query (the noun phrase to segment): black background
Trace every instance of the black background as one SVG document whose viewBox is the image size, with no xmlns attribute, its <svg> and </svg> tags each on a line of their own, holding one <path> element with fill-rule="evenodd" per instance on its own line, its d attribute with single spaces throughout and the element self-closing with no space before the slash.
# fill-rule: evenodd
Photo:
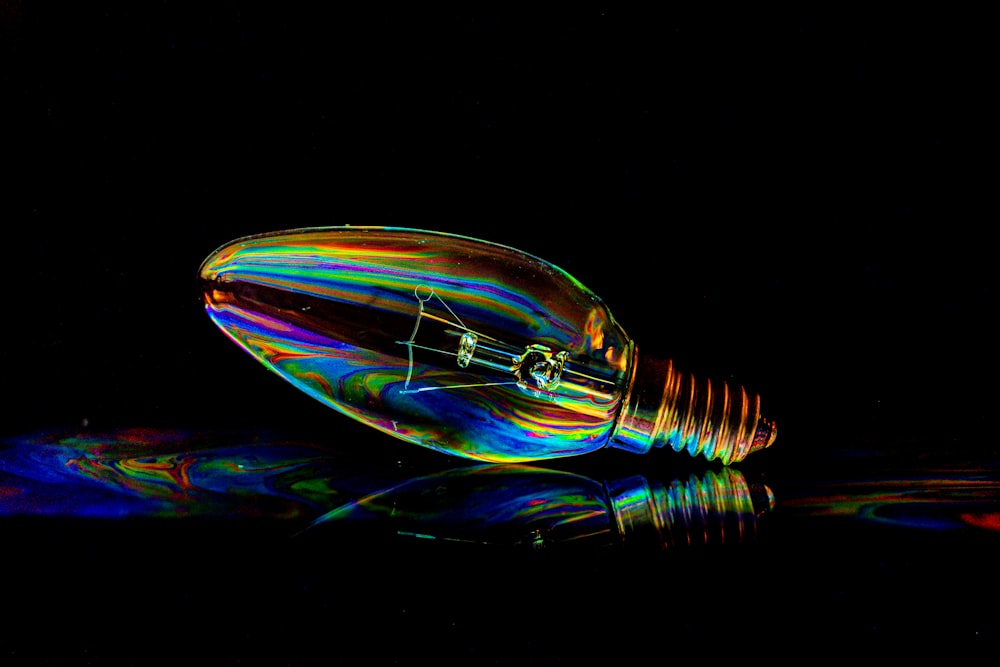
<svg viewBox="0 0 1000 667">
<path fill-rule="evenodd" d="M 312 402 L 265 372 L 217 331 L 202 311 L 195 279 L 200 261 L 219 245 L 242 235 L 309 225 L 395 225 L 460 233 L 521 248 L 564 268 L 604 299 L 641 348 L 700 375 L 733 381 L 761 394 L 765 412 L 779 422 L 778 442 L 754 464 L 778 479 L 816 473 L 823 456 L 845 450 L 988 461 L 996 458 L 995 248 L 998 87 L 996 41 L 984 16 L 932 7 L 922 12 L 722 11 L 704 15 L 608 6 L 447 10 L 423 6 L 290 5 L 240 2 L 45 3 L 22 0 L 0 4 L 0 78 L 3 94 L 2 193 L 4 432 L 59 425 L 302 428 L 339 445 L 406 450 Z M 499 650 L 487 628 L 450 630 L 462 607 L 483 613 L 493 593 L 515 608 L 568 595 L 574 604 L 558 613 L 560 632 L 628 625 L 609 590 L 624 585 L 597 563 L 578 563 L 560 579 L 540 565 L 524 562 L 499 593 L 475 576 L 486 567 L 463 560 L 465 568 L 440 565 L 434 586 L 394 584 L 390 616 L 371 620 L 371 630 L 480 658 L 586 655 L 585 642 L 514 639 L 532 614 L 490 617 L 514 648 Z M 901 601 L 876 612 L 867 597 L 844 599 L 834 583 L 816 590 L 816 608 L 828 610 L 814 626 L 789 609 L 783 621 L 850 636 L 876 634 L 873 619 L 915 613 L 922 595 L 905 582 L 920 566 L 894 570 Z M 804 606 L 811 567 L 802 563 L 802 581 L 750 588 Z M 910 547 L 881 544 L 870 568 L 849 571 L 841 580 L 874 578 Z M 437 599 L 431 620 L 405 624 L 399 614 L 409 596 Z M 215 600 L 196 614 L 203 624 L 219 623 L 219 637 L 240 631 L 218 619 L 238 612 Z M 982 601 L 943 584 L 928 603 L 974 606 Z M 331 656 L 346 640 L 333 629 L 309 626 L 310 648 L 329 636 Z M 344 605 L 378 617 L 379 603 L 354 596 Z M 739 638 L 768 613 L 741 611 Z M 262 615 L 253 630 L 274 651 L 292 632 L 269 641 Z M 413 656 L 404 646 L 377 644 L 372 655 Z M 654 633 L 660 599 L 644 614 L 641 630 Z M 251 655 L 245 639 L 225 643 L 224 655 Z M 963 547 L 947 544 L 942 569 L 953 569 Z M 291 594 L 269 606 L 264 589 L 259 610 L 303 603 Z M 563 614 L 588 614 L 578 629 Z M 645 573 L 663 582 L 659 563 Z"/>
</svg>

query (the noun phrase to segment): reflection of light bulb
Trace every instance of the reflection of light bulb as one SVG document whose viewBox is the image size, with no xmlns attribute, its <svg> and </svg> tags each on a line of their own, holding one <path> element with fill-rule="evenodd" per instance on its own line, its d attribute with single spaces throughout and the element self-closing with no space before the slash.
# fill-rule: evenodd
<svg viewBox="0 0 1000 667">
<path fill-rule="evenodd" d="M 524 546 L 532 548 L 571 548 L 621 546 L 655 550 L 742 543 L 756 539 L 757 517 L 775 507 L 774 493 L 764 484 L 749 484 L 740 472 L 730 467 L 664 483 L 638 475 L 605 483 L 579 474 L 521 464 L 483 464 L 414 478 L 347 503 L 329 512 L 312 523 L 313 528 L 327 524 L 383 527 L 395 535 L 482 544 Z"/>
<path fill-rule="evenodd" d="M 335 227 L 292 230 L 238 239 L 215 251 L 202 265 L 200 274 L 208 315 L 235 342 L 302 391 L 348 415 L 395 436 L 443 452 L 486 461 L 526 461 L 577 455 L 609 446 L 641 453 L 664 446 L 730 464 L 774 442 L 774 424 L 760 417 L 759 397 L 722 383 L 698 382 L 674 369 L 672 362 L 643 357 L 601 300 L 565 272 L 537 258 L 511 248 L 456 235 L 383 227 Z"/>
</svg>

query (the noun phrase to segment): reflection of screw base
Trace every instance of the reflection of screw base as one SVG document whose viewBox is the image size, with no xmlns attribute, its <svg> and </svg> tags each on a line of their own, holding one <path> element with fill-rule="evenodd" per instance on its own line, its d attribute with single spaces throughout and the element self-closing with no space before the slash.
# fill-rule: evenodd
<svg viewBox="0 0 1000 667">
<path fill-rule="evenodd" d="M 661 484 L 651 485 L 640 475 L 607 483 L 607 492 L 620 539 L 629 544 L 644 546 L 657 545 L 661 548 L 685 547 L 700 544 L 743 542 L 755 533 L 757 515 L 774 507 L 774 496 L 769 488 L 761 485 L 751 490 L 742 474 L 730 468 L 724 468 L 717 473 L 709 471 L 700 476 L 693 475 L 685 482 L 676 479 L 667 488 Z"/>
<path fill-rule="evenodd" d="M 732 391 L 726 383 L 696 382 L 694 378 L 674 370 L 672 362 L 648 358 L 640 359 L 637 352 L 634 361 L 634 379 L 610 444 L 615 447 L 639 453 L 668 445 L 677 452 L 686 451 L 692 456 L 700 455 L 709 460 L 720 459 L 725 465 L 743 460 L 749 453 L 769 447 L 776 437 L 776 428 L 772 421 L 761 418 L 759 395 L 749 396 L 742 386 Z"/>
</svg>

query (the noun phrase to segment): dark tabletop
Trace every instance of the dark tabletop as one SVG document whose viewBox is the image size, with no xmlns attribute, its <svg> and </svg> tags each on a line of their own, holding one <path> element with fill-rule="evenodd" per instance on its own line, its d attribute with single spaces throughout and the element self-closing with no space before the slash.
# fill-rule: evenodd
<svg viewBox="0 0 1000 667">
<path fill-rule="evenodd" d="M 730 659 L 861 647 L 977 647 L 1000 639 L 996 328 L 996 46 L 985 17 L 957 11 L 688 13 L 595 7 L 566 9 L 294 8 L 262 3 L 46 3 L 0 2 L 3 262 L 2 362 L 7 383 L 0 443 L 0 519 L 9 621 L 0 625 L 0 664 L 156 664 L 183 657 L 212 664 L 330 664 L 347 655 L 374 663 L 557 664 L 600 656 L 628 662 L 685 655 Z M 729 468 L 662 451 L 643 456 L 611 451 L 526 469 L 486 470 L 396 441 L 308 399 L 241 352 L 206 317 L 195 278 L 202 259 L 225 242 L 249 234 L 312 225 L 393 225 L 457 233 L 517 247 L 563 268 L 600 296 L 638 345 L 698 375 L 730 380 L 757 392 L 779 431 L 773 447 Z M 618 524 L 607 494 L 628 485 L 687 507 L 657 527 L 629 532 Z M 503 514 L 512 502 L 552 503 L 567 496 L 592 501 L 586 530 L 570 531 L 558 515 Z"/>
</svg>

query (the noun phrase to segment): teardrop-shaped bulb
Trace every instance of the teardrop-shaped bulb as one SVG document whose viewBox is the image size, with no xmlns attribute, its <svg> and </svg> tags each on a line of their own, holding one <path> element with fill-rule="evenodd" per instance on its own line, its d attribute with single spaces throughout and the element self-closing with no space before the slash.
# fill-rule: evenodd
<svg viewBox="0 0 1000 667">
<path fill-rule="evenodd" d="M 399 438 L 443 452 L 483 461 L 527 461 L 579 455 L 609 446 L 640 452 L 664 445 L 728 464 L 774 442 L 775 428 L 760 416 L 759 398 L 722 384 L 698 383 L 676 371 L 670 361 L 643 358 L 600 299 L 561 269 L 514 248 L 451 234 L 388 227 L 328 227 L 291 230 L 237 239 L 210 254 L 199 271 L 208 316 L 237 344 L 299 389 L 345 414 Z"/>
</svg>

